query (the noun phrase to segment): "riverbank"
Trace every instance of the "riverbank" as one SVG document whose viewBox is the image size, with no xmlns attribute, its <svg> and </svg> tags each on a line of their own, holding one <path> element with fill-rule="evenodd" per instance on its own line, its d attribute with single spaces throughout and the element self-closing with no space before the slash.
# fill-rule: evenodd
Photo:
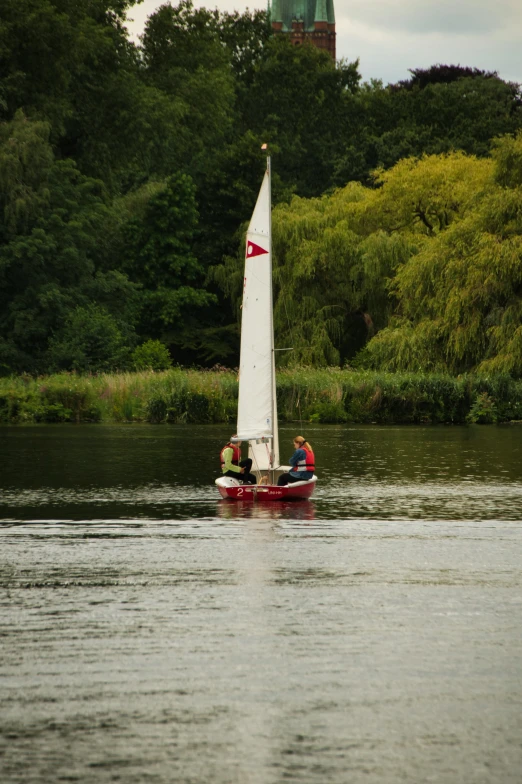
<svg viewBox="0 0 522 784">
<path fill-rule="evenodd" d="M 328 423 L 428 424 L 447 423 L 461 424 L 467 422 L 492 423 L 522 420 L 522 381 L 516 381 L 507 376 L 452 376 L 399 373 L 359 372 L 335 368 L 317 369 L 300 368 L 278 372 L 277 383 L 279 420 Z M 63 374 L 34 378 L 27 376 L 0 378 L 0 422 L 13 424 L 36 422 L 120 422 L 179 423 L 234 423 L 236 418 L 238 386 L 236 373 L 229 370 L 197 370 L 177 368 L 159 373 L 151 371 L 90 376 Z"/>
</svg>

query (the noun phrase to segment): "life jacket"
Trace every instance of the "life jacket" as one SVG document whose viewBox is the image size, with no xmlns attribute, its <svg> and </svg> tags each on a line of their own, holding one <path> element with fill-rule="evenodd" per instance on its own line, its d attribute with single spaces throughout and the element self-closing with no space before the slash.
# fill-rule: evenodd
<svg viewBox="0 0 522 784">
<path fill-rule="evenodd" d="M 241 457 L 241 451 L 240 447 L 231 443 L 227 443 L 223 448 L 220 453 L 220 462 L 222 467 L 224 466 L 225 462 L 223 454 L 226 448 L 232 448 L 233 450 L 232 464 L 239 465 Z"/>
<path fill-rule="evenodd" d="M 294 470 L 297 471 L 302 471 L 315 472 L 315 460 L 313 451 L 305 448 L 304 446 L 299 447 L 306 453 L 306 458 L 298 461 L 298 462 Z"/>
</svg>

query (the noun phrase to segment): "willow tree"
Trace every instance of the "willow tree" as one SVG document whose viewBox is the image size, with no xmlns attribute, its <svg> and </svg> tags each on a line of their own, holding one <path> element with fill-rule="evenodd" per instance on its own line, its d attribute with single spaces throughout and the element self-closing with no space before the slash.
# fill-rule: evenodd
<svg viewBox="0 0 522 784">
<path fill-rule="evenodd" d="M 401 238 L 391 237 L 383 233 L 368 233 L 364 227 L 364 216 L 376 199 L 375 193 L 357 184 L 352 184 L 330 196 L 308 200 L 295 197 L 289 205 L 281 205 L 273 211 L 274 276 L 275 282 L 275 329 L 277 342 L 293 348 L 291 352 L 280 358 L 290 364 L 337 365 L 356 353 L 371 332 L 383 322 L 388 306 L 384 282 L 387 277 L 409 251 Z"/>
<path fill-rule="evenodd" d="M 443 231 L 429 237 L 399 270 L 390 288 L 397 301 L 396 316 L 389 325 L 370 341 L 361 358 L 364 364 L 390 370 L 445 370 L 453 373 L 472 370 L 483 372 L 508 372 L 516 376 L 522 375 L 522 133 L 515 138 L 507 137 L 497 141 L 487 173 L 482 162 L 474 161 L 477 176 L 469 186 L 469 198 L 459 217 Z M 485 173 L 481 188 L 477 186 Z"/>
<path fill-rule="evenodd" d="M 352 358 L 368 339 L 387 325 L 389 319 L 399 306 L 399 292 L 392 286 L 396 273 L 427 247 L 454 222 L 460 220 L 473 208 L 481 194 L 491 181 L 491 163 L 458 153 L 402 160 L 389 171 L 377 171 L 374 176 L 377 188 L 369 189 L 353 183 L 329 196 L 314 200 L 294 199 L 289 205 L 276 208 L 273 215 L 276 292 L 275 326 L 283 341 L 295 349 L 286 361 L 316 364 L 341 363 Z"/>
<path fill-rule="evenodd" d="M 469 212 L 480 198 L 491 179 L 491 162 L 457 152 L 453 153 L 403 159 L 387 172 L 381 169 L 374 172 L 374 179 L 380 188 L 377 200 L 377 209 L 372 212 L 374 228 L 390 232 L 412 233 L 430 238 L 435 236 Z"/>
</svg>

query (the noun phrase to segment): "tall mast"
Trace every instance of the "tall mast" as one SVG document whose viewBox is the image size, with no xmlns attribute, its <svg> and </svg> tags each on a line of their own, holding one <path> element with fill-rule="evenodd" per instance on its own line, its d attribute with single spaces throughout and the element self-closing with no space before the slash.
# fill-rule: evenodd
<svg viewBox="0 0 522 784">
<path fill-rule="evenodd" d="M 277 403 L 277 392 L 275 362 L 274 328 L 273 317 L 273 270 L 272 247 L 272 216 L 271 193 L 271 158 L 268 153 L 267 158 L 268 195 L 269 230 L 270 252 L 270 320 L 271 348 L 272 360 L 271 364 L 272 384 L 272 413 L 273 437 L 271 447 L 270 462 L 273 469 L 279 466 L 278 420 Z"/>
</svg>

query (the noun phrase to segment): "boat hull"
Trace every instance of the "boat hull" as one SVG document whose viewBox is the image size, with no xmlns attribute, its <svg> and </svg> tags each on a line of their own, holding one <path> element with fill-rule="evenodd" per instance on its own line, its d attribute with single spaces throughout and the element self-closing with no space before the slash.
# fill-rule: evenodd
<svg viewBox="0 0 522 784">
<path fill-rule="evenodd" d="M 317 479 L 316 475 L 313 478 L 307 481 L 298 482 L 283 486 L 271 485 L 244 485 L 234 479 L 227 477 L 221 477 L 216 480 L 216 484 L 222 497 L 233 500 L 266 502 L 310 498 L 314 491 Z"/>
</svg>

